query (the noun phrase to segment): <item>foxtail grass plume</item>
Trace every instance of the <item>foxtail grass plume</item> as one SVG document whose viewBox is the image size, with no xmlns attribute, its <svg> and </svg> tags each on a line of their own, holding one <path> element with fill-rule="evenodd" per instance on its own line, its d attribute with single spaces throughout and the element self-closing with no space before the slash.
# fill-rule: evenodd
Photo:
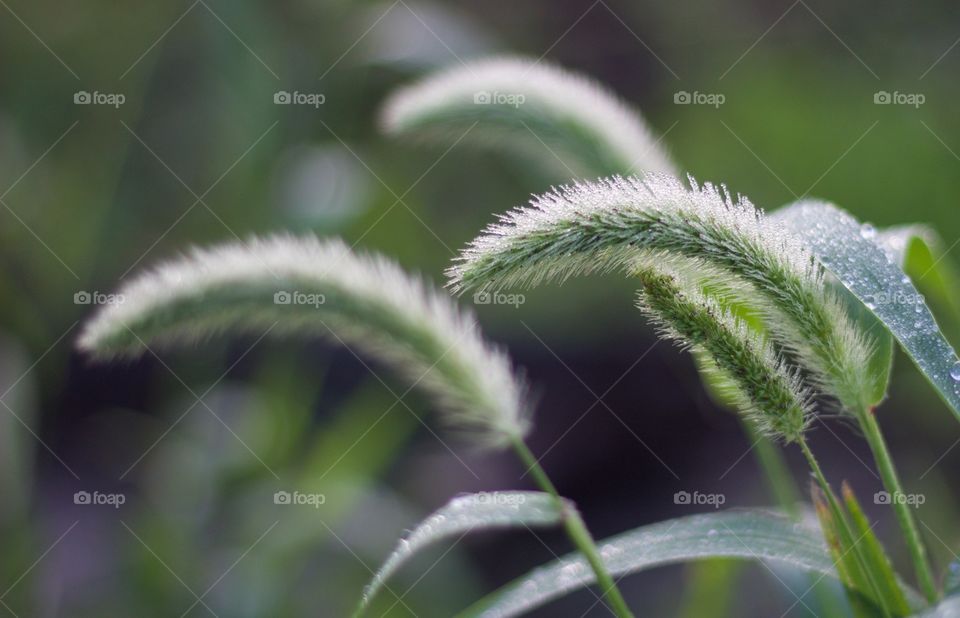
<svg viewBox="0 0 960 618">
<path fill-rule="evenodd" d="M 690 289 L 684 290 L 673 276 L 657 272 L 647 267 L 641 267 L 635 274 L 642 285 L 637 305 L 659 329 L 661 335 L 707 356 L 712 362 L 713 369 L 720 372 L 723 379 L 718 382 L 730 390 L 723 395 L 736 403 L 741 413 L 765 435 L 789 442 L 800 440 L 808 424 L 812 408 L 810 395 L 796 371 L 791 369 L 760 334 L 752 330 L 713 299 Z"/>
<path fill-rule="evenodd" d="M 673 173 L 675 168 L 665 151 L 653 137 L 642 116 L 602 85 L 589 78 L 539 60 L 509 57 L 470 62 L 432 75 L 397 92 L 385 103 L 381 124 L 388 134 L 454 141 L 466 136 L 469 140 L 508 145 L 537 161 L 558 162 L 564 174 L 590 176 L 647 171 Z"/>
<path fill-rule="evenodd" d="M 529 424 L 523 383 L 515 374 L 506 355 L 483 340 L 471 316 L 459 310 L 452 300 L 382 256 L 357 255 L 340 241 L 276 236 L 192 251 L 187 256 L 160 265 L 124 286 L 118 295 L 124 302 L 106 306 L 86 325 L 79 340 L 79 348 L 97 357 L 136 356 L 155 344 L 190 342 L 221 333 L 319 335 L 358 349 L 390 365 L 433 394 L 453 426 L 474 431 L 482 445 L 500 445 L 523 436 Z"/>
<path fill-rule="evenodd" d="M 528 285 L 594 272 L 631 271 L 638 258 L 655 252 L 718 268 L 750 285 L 757 304 L 777 341 L 788 347 L 811 373 L 820 388 L 840 401 L 847 410 L 863 410 L 874 389 L 868 366 L 872 346 L 864 333 L 857 329 L 836 296 L 824 285 L 822 268 L 798 239 L 767 219 L 746 198 L 732 199 L 725 188 L 697 184 L 691 177 L 689 188 L 676 178 L 660 174 L 648 174 L 641 177 L 617 178 L 565 186 L 534 198 L 529 205 L 509 212 L 468 245 L 448 274 L 450 287 L 456 291 Z"/>
</svg>

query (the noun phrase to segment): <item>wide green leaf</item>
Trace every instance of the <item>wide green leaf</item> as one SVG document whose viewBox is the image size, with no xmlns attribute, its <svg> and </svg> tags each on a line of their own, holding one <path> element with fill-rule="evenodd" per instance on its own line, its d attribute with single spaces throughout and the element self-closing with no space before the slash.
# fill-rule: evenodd
<svg viewBox="0 0 960 618">
<path fill-rule="evenodd" d="M 733 558 L 768 561 L 832 577 L 837 577 L 830 555 L 818 529 L 810 524 L 802 524 L 782 514 L 765 511 L 731 511 L 696 515 L 648 525 L 600 542 L 599 547 L 606 566 L 614 577 L 674 563 L 711 558 Z M 481 600 L 461 614 L 461 618 L 505 618 L 522 614 L 596 581 L 590 568 L 581 554 L 569 554 L 561 559 L 538 568 Z"/>
<path fill-rule="evenodd" d="M 877 239 L 894 261 L 899 264 L 926 298 L 937 309 L 942 311 L 944 316 L 949 316 L 948 327 L 953 326 L 953 331 L 946 334 L 960 336 L 960 277 L 951 260 L 946 259 L 943 242 L 934 229 L 924 225 L 906 225 L 885 229 L 878 234 Z"/>
<path fill-rule="evenodd" d="M 946 339 L 920 293 L 904 271 L 876 240 L 877 232 L 872 226 L 862 225 L 847 213 L 827 203 L 803 200 L 775 213 L 774 217 L 805 242 L 820 261 L 883 325 L 896 339 L 955 414 L 960 418 L 960 359 Z"/>
<path fill-rule="evenodd" d="M 540 527 L 560 524 L 562 516 L 561 507 L 553 496 L 539 492 L 490 492 L 459 496 L 429 516 L 403 539 L 377 572 L 364 592 L 358 615 L 362 614 L 373 598 L 385 585 L 387 580 L 404 564 L 423 548 L 445 539 L 458 538 L 473 531 L 519 527 Z M 575 508 L 570 503 L 565 508 Z"/>
</svg>

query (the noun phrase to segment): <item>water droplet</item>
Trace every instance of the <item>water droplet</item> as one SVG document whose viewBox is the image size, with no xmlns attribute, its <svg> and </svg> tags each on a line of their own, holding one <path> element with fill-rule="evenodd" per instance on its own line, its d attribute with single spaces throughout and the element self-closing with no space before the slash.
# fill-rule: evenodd
<svg viewBox="0 0 960 618">
<path fill-rule="evenodd" d="M 870 302 L 866 302 L 865 304 L 868 309 L 872 311 L 872 310 L 876 309 L 876 305 L 874 303 Z"/>
<path fill-rule="evenodd" d="M 952 367 L 950 371 L 950 375 L 953 380 L 960 382 L 960 362 L 956 362 Z"/>
<path fill-rule="evenodd" d="M 876 233 L 876 229 L 872 225 L 868 224 L 863 224 L 860 229 L 860 234 L 863 238 L 868 239 L 875 237 Z"/>
</svg>

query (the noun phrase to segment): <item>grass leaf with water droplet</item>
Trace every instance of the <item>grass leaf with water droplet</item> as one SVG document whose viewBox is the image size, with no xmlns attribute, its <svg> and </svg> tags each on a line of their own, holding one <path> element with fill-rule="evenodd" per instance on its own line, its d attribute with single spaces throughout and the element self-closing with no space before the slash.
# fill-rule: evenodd
<svg viewBox="0 0 960 618">
<path fill-rule="evenodd" d="M 863 226 L 847 213 L 828 203 L 805 201 L 789 206 L 773 215 L 776 220 L 787 226 L 805 242 L 823 265 L 872 313 L 876 316 L 896 339 L 953 412 L 960 418 L 960 359 L 946 339 L 920 293 L 902 269 L 876 240 L 876 232 L 872 227 Z"/>
<path fill-rule="evenodd" d="M 732 558 L 769 561 L 836 578 L 833 561 L 815 525 L 799 524 L 784 515 L 762 511 L 738 511 L 695 515 L 647 525 L 599 542 L 604 561 L 613 575 L 619 577 L 660 566 L 710 558 Z M 460 618 L 505 618 L 521 615 L 593 582 L 592 573 L 582 556 L 572 554 L 536 569 L 489 595 L 460 614 Z"/>
<path fill-rule="evenodd" d="M 376 573 L 371 583 L 366 587 L 360 607 L 355 615 L 362 615 L 378 592 L 386 586 L 386 581 L 417 553 L 427 546 L 443 540 L 458 538 L 474 531 L 480 532 L 494 529 L 538 527 L 560 525 L 562 513 L 555 498 L 547 493 L 535 492 L 491 492 L 459 496 L 432 514 L 405 537 Z M 576 508 L 571 504 L 566 504 L 565 508 Z"/>
<path fill-rule="evenodd" d="M 927 226 L 914 224 L 889 228 L 878 233 L 877 240 L 894 260 L 907 274 L 915 285 L 936 308 L 942 310 L 941 318 L 949 316 L 946 327 L 952 327 L 951 335 L 955 336 L 954 342 L 960 341 L 960 276 L 953 262 L 948 256 L 941 238 L 933 229 Z"/>
</svg>

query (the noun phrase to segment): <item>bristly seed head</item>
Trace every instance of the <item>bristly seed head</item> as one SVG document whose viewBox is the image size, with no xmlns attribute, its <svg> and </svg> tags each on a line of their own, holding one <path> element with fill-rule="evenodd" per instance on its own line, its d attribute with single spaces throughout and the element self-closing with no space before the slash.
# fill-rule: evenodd
<svg viewBox="0 0 960 618">
<path fill-rule="evenodd" d="M 458 264 L 448 270 L 449 286 L 455 291 L 540 283 L 592 272 L 631 271 L 638 259 L 656 253 L 716 267 L 750 285 L 757 308 L 763 312 L 775 338 L 795 355 L 824 391 L 838 399 L 847 410 L 862 410 L 874 391 L 868 368 L 871 351 L 870 340 L 852 322 L 839 300 L 824 284 L 822 268 L 799 239 L 768 219 L 745 198 L 734 200 L 724 188 L 698 184 L 691 178 L 689 188 L 676 178 L 656 173 L 637 177 L 611 179 L 562 187 L 534 198 L 529 205 L 504 215 L 463 251 Z"/>
<path fill-rule="evenodd" d="M 524 435 L 529 425 L 524 383 L 515 374 L 506 355 L 483 340 L 472 316 L 459 310 L 453 301 L 383 257 L 356 255 L 340 241 L 278 236 L 193 251 L 186 257 L 165 263 L 125 285 L 116 296 L 124 302 L 106 306 L 83 328 L 78 347 L 98 357 L 133 356 L 148 350 L 150 345 L 201 339 L 223 332 L 319 335 L 360 350 L 391 365 L 433 394 L 453 426 L 474 430 L 482 444 L 499 445 Z"/>
<path fill-rule="evenodd" d="M 631 108 L 605 87 L 590 78 L 534 58 L 502 57 L 468 62 L 426 77 L 392 95 L 384 107 L 382 125 L 388 134 L 430 138 L 441 137 L 447 141 L 462 139 L 512 148 L 524 154 L 537 153 L 531 160 L 550 164 L 561 163 L 557 171 L 565 175 L 592 177 L 618 172 L 651 171 L 673 173 L 676 168 L 637 110 Z M 551 155 L 543 158 L 544 144 Z"/>
<path fill-rule="evenodd" d="M 662 336 L 707 355 L 724 378 L 723 384 L 732 386 L 732 390 L 726 394 L 736 401 L 740 410 L 763 434 L 789 442 L 799 441 L 808 425 L 812 408 L 810 392 L 802 386 L 801 378 L 776 353 L 770 344 L 713 300 L 695 291 L 682 289 L 674 277 L 656 272 L 652 268 L 640 267 L 635 274 L 642 284 L 638 306 L 659 329 Z"/>
</svg>

